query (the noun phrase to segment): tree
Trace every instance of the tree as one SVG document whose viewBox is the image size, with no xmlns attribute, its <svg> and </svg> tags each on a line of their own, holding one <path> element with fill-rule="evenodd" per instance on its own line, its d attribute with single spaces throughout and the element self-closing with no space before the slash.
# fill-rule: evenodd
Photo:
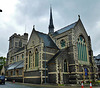
<svg viewBox="0 0 100 88">
<path fill-rule="evenodd" d="M 6 58 L 4 57 L 0 57 L 0 71 L 2 68 L 4 64 L 5 66 L 6 60 Z"/>
</svg>

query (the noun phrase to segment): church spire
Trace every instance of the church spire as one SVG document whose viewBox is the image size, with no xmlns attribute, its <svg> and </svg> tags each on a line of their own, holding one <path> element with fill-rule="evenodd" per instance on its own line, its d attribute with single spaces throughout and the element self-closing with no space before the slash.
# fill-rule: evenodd
<svg viewBox="0 0 100 88">
<path fill-rule="evenodd" d="M 50 16 L 49 29 L 49 34 L 55 33 L 54 32 L 54 27 L 53 22 L 52 11 L 52 7 L 50 5 Z"/>
</svg>

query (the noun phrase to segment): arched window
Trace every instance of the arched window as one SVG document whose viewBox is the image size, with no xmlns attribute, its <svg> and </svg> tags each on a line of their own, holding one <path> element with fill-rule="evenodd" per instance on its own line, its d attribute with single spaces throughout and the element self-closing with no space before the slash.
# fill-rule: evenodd
<svg viewBox="0 0 100 88">
<path fill-rule="evenodd" d="M 24 54 L 22 54 L 22 59 L 24 59 Z"/>
<path fill-rule="evenodd" d="M 35 55 L 35 67 L 37 67 L 39 63 L 39 53 L 37 49 L 36 48 Z"/>
<path fill-rule="evenodd" d="M 84 37 L 80 35 L 78 39 L 77 45 L 78 51 L 78 60 L 85 61 L 87 61 L 87 48 L 86 43 Z"/>
<path fill-rule="evenodd" d="M 86 68 L 84 68 L 85 74 L 85 76 L 88 76 L 88 69 Z"/>
<path fill-rule="evenodd" d="M 67 63 L 65 59 L 64 62 L 64 72 L 67 72 Z"/>
<path fill-rule="evenodd" d="M 29 53 L 29 67 L 30 69 L 31 61 L 31 50 Z"/>
<path fill-rule="evenodd" d="M 65 47 L 65 40 L 63 39 L 60 41 L 61 47 Z"/>
<path fill-rule="evenodd" d="M 88 69 L 86 68 L 84 68 L 85 75 L 85 79 L 88 79 Z"/>
</svg>

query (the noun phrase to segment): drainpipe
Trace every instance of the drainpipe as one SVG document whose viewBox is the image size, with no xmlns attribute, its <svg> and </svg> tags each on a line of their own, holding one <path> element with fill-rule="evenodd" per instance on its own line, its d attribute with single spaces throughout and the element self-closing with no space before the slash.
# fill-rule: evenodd
<svg viewBox="0 0 100 88">
<path fill-rule="evenodd" d="M 45 56 L 45 85 L 46 83 L 46 46 L 44 44 Z"/>
</svg>

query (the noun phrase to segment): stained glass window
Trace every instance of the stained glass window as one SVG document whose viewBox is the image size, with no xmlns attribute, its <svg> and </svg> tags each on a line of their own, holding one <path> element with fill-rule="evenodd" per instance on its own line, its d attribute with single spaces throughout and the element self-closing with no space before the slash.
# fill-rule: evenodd
<svg viewBox="0 0 100 88">
<path fill-rule="evenodd" d="M 61 47 L 65 47 L 65 40 L 62 40 L 60 41 Z"/>
<path fill-rule="evenodd" d="M 85 72 L 85 76 L 89 75 L 88 74 L 88 71 L 86 67 L 84 70 Z"/>
<path fill-rule="evenodd" d="M 85 61 L 87 61 L 87 48 L 85 40 L 83 36 L 79 36 L 77 45 L 78 51 L 78 60 Z"/>
</svg>

